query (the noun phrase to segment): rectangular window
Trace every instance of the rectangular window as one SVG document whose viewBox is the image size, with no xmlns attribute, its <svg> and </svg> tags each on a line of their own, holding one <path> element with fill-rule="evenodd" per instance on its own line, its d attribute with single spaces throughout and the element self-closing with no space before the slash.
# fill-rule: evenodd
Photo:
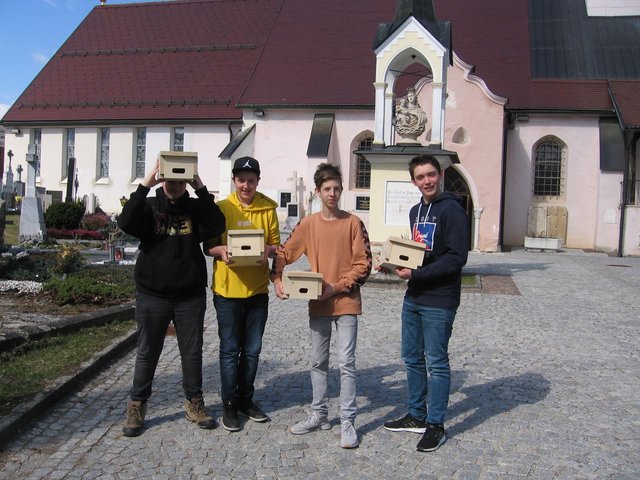
<svg viewBox="0 0 640 480">
<path fill-rule="evenodd" d="M 600 151 L 600 169 L 603 171 L 624 171 L 625 155 L 623 134 L 616 119 L 602 118 L 599 125 Z"/>
<path fill-rule="evenodd" d="M 75 156 L 75 128 L 68 128 L 66 132 L 66 158 L 67 164 L 69 159 Z"/>
<path fill-rule="evenodd" d="M 40 177 L 41 154 L 42 133 L 42 129 L 34 129 L 33 134 L 33 143 L 35 146 L 35 152 L 34 152 L 37 156 L 36 173 L 36 177 Z"/>
<path fill-rule="evenodd" d="M 172 151 L 184 151 L 184 127 L 175 127 L 173 131 L 173 140 Z"/>
<path fill-rule="evenodd" d="M 63 178 L 66 178 L 68 175 L 68 171 L 69 159 L 75 157 L 75 128 L 66 128 L 66 143 L 64 159 L 63 172 Z"/>
<path fill-rule="evenodd" d="M 110 128 L 102 128 L 101 131 L 100 159 L 99 172 L 99 178 L 107 178 L 109 175 L 109 152 L 110 132 Z"/>
<path fill-rule="evenodd" d="M 143 178 L 145 175 L 145 168 L 146 146 L 146 128 L 142 127 L 136 129 L 136 146 L 135 169 L 135 178 Z"/>
</svg>

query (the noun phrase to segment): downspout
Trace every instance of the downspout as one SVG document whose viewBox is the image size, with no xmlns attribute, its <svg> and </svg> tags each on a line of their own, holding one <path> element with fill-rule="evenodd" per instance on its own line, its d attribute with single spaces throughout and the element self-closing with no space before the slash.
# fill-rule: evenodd
<svg viewBox="0 0 640 480">
<path fill-rule="evenodd" d="M 230 143 L 233 139 L 233 132 L 231 126 L 231 122 L 228 122 L 228 130 L 230 135 L 229 140 Z"/>
<path fill-rule="evenodd" d="M 630 165 L 631 147 L 633 136 L 629 131 L 625 129 L 624 132 L 625 156 L 625 164 L 623 172 L 621 208 L 620 216 L 618 248 L 617 257 L 623 257 L 624 238 L 627 202 L 628 198 L 629 171 Z"/>
<path fill-rule="evenodd" d="M 501 182 L 500 195 L 500 200 L 499 229 L 498 244 L 500 251 L 503 251 L 504 223 L 504 210 L 505 200 L 506 178 L 507 141 L 507 134 L 508 130 L 510 113 L 506 111 L 503 117 L 503 134 L 502 157 L 501 161 L 502 163 Z"/>
</svg>

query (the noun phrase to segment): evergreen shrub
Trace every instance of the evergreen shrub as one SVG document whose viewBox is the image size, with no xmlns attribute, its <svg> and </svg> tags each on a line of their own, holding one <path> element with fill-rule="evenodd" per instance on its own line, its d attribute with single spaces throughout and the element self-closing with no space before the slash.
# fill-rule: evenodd
<svg viewBox="0 0 640 480">
<path fill-rule="evenodd" d="M 78 228 L 85 212 L 85 207 L 83 203 L 79 202 L 64 202 L 62 203 L 54 203 L 49 206 L 45 213 L 45 222 L 46 226 L 55 228 L 73 230 Z"/>
</svg>

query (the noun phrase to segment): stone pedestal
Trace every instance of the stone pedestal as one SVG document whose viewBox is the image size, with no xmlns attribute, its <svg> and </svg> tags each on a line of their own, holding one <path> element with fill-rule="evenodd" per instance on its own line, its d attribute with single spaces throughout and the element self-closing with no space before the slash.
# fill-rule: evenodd
<svg viewBox="0 0 640 480">
<path fill-rule="evenodd" d="M 23 197 L 22 202 L 20 220 L 20 241 L 29 240 L 41 240 L 46 232 L 41 201 L 35 196 L 33 197 Z"/>
</svg>

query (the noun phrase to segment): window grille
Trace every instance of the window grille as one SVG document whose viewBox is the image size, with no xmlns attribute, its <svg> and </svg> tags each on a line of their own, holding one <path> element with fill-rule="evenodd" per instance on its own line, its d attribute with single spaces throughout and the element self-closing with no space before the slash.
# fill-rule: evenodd
<svg viewBox="0 0 640 480">
<path fill-rule="evenodd" d="M 66 164 L 68 165 L 69 159 L 75 157 L 75 128 L 68 128 L 66 131 Z"/>
<path fill-rule="evenodd" d="M 370 188 L 371 170 L 370 162 L 362 155 L 357 155 L 355 169 L 355 188 L 367 189 Z M 373 138 L 367 137 L 360 142 L 359 146 L 359 150 L 370 150 L 372 147 Z"/>
<path fill-rule="evenodd" d="M 109 152 L 110 132 L 110 128 L 102 128 L 101 133 L 101 142 L 100 163 L 100 167 L 99 178 L 107 178 L 109 175 Z"/>
<path fill-rule="evenodd" d="M 145 168 L 146 146 L 146 127 L 137 128 L 136 143 L 135 174 L 135 178 L 143 178 L 145 175 Z"/>
<path fill-rule="evenodd" d="M 173 143 L 172 150 L 175 151 L 184 151 L 184 127 L 174 127 Z"/>
<path fill-rule="evenodd" d="M 562 193 L 562 159 L 563 149 L 561 144 L 553 141 L 543 141 L 536 147 L 535 156 L 534 187 L 534 195 L 543 196 L 560 196 Z"/>
<path fill-rule="evenodd" d="M 34 129 L 33 134 L 33 143 L 35 146 L 35 154 L 37 155 L 36 168 L 35 167 L 36 173 L 36 177 L 40 176 L 41 157 L 42 129 Z"/>
</svg>

